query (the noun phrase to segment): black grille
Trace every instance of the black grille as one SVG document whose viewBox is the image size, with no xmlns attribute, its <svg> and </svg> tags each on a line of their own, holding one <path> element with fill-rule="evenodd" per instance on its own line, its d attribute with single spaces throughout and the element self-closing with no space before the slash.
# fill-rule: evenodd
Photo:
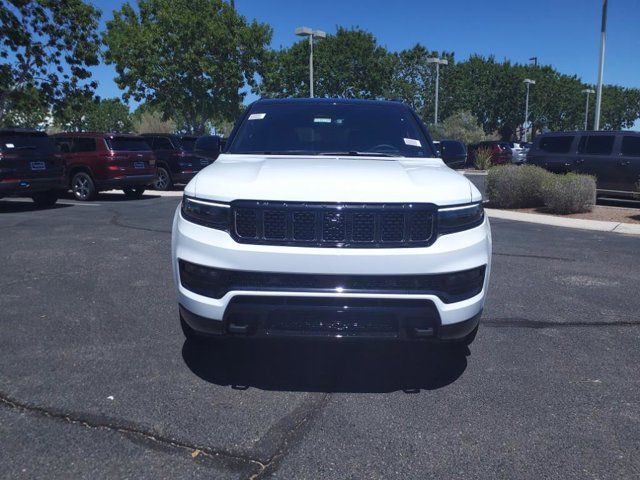
<svg viewBox="0 0 640 480">
<path fill-rule="evenodd" d="M 256 291 L 319 292 L 334 293 L 338 291 L 345 293 L 419 294 L 432 294 L 437 296 L 445 303 L 452 303 L 473 297 L 482 291 L 484 280 L 485 266 L 458 272 L 435 274 L 411 275 L 347 275 L 287 273 L 240 271 L 220 269 L 203 266 L 180 260 L 179 264 L 180 280 L 183 286 L 194 293 L 213 298 L 221 298 L 230 291 Z"/>
<path fill-rule="evenodd" d="M 434 230 L 435 206 L 428 204 L 330 204 L 236 201 L 231 204 L 234 222 L 231 234 L 239 243 L 247 243 L 277 245 L 366 248 L 379 247 L 391 248 L 396 247 L 413 247 L 430 245 L 435 239 Z"/>
</svg>

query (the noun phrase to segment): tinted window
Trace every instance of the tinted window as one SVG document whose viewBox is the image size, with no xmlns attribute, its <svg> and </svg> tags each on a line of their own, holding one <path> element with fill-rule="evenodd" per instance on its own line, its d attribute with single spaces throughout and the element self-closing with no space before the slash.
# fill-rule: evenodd
<svg viewBox="0 0 640 480">
<path fill-rule="evenodd" d="M 615 138 L 614 136 L 599 135 L 597 136 L 588 136 L 586 143 L 586 147 L 581 153 L 591 154 L 598 155 L 607 155 L 611 154 L 612 149 Z"/>
<path fill-rule="evenodd" d="M 203 136 L 198 138 L 195 144 L 197 149 L 207 151 L 218 151 L 220 143 L 219 137 L 213 136 Z"/>
<path fill-rule="evenodd" d="M 376 153 L 412 157 L 421 157 L 432 156 L 431 146 L 409 109 L 401 105 L 387 104 L 299 103 L 255 104 L 240 126 L 227 153 L 318 154 L 333 154 Z"/>
<path fill-rule="evenodd" d="M 574 136 L 547 136 L 541 138 L 539 145 L 539 149 L 551 153 L 568 153 L 574 140 Z"/>
<path fill-rule="evenodd" d="M 52 140 L 44 134 L 33 132 L 11 132 L 0 134 L 0 151 L 5 152 L 12 152 L 16 153 L 22 151 L 37 150 L 47 152 L 55 152 L 55 146 Z"/>
<path fill-rule="evenodd" d="M 189 137 L 182 137 L 180 140 L 181 145 L 183 150 L 188 151 L 193 151 L 195 147 L 196 139 L 197 138 Z"/>
<path fill-rule="evenodd" d="M 640 156 L 640 136 L 624 136 L 622 141 L 621 152 L 622 155 L 635 156 Z"/>
<path fill-rule="evenodd" d="M 80 137 L 75 139 L 73 151 L 76 152 L 91 152 L 96 150 L 96 144 L 95 139 L 91 138 L 84 138 Z"/>
<path fill-rule="evenodd" d="M 169 139 L 165 137 L 155 137 L 153 143 L 153 149 L 156 150 L 172 150 L 174 149 L 173 145 Z"/>
<path fill-rule="evenodd" d="M 131 137 L 115 137 L 111 138 L 107 138 L 106 141 L 109 149 L 116 151 L 147 151 L 151 149 L 148 144 L 143 138 Z"/>
</svg>

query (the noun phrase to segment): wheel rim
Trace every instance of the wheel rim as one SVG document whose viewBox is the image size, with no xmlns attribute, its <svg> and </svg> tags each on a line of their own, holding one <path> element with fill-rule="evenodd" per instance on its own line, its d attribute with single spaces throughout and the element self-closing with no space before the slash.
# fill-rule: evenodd
<svg viewBox="0 0 640 480">
<path fill-rule="evenodd" d="M 89 197 L 90 191 L 90 186 L 88 176 L 80 175 L 75 177 L 73 185 L 73 190 L 75 195 L 81 199 L 85 199 Z"/>
<path fill-rule="evenodd" d="M 156 189 L 163 190 L 167 188 L 168 188 L 169 179 L 168 176 L 167 172 L 163 169 L 158 169 L 158 179 L 155 184 L 156 188 Z"/>
</svg>

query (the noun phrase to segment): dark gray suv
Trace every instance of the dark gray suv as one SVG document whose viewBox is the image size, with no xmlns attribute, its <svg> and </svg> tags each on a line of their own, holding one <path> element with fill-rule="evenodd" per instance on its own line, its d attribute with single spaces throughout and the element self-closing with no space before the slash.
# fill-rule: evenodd
<svg viewBox="0 0 640 480">
<path fill-rule="evenodd" d="M 564 173 L 571 172 L 589 174 L 597 178 L 597 190 L 599 194 L 633 197 L 639 194 L 640 170 L 640 133 L 628 131 L 582 131 L 580 132 L 562 132 L 542 134 L 536 138 L 527 156 L 527 163 L 540 166 L 556 173 Z"/>
</svg>

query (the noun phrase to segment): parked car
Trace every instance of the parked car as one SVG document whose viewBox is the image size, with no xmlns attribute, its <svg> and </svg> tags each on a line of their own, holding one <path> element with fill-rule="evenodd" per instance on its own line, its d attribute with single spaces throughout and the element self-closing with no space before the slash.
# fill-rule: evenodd
<svg viewBox="0 0 640 480">
<path fill-rule="evenodd" d="M 620 131 L 578 131 L 540 134 L 535 140 L 527 158 L 528 163 L 540 166 L 557 173 L 575 172 L 593 175 L 597 181 L 597 193 L 602 194 L 631 197 L 637 195 L 640 184 L 640 132 Z"/>
<path fill-rule="evenodd" d="M 480 149 L 487 149 L 491 151 L 491 160 L 493 165 L 499 165 L 511 163 L 513 154 L 508 142 L 500 141 L 485 141 L 469 146 L 468 155 L 468 163 L 472 166 L 475 162 L 475 154 Z"/>
<path fill-rule="evenodd" d="M 54 136 L 55 141 L 66 160 L 68 176 L 68 186 L 77 200 L 86 201 L 94 200 L 100 190 L 122 189 L 128 197 L 137 198 L 142 196 L 146 188 L 156 180 L 157 174 L 155 158 L 146 141 L 141 137 L 127 134 L 107 133 L 86 133 L 61 133 Z"/>
<path fill-rule="evenodd" d="M 521 143 L 515 142 L 508 142 L 509 147 L 511 150 L 512 154 L 511 158 L 511 162 L 515 164 L 521 164 L 526 162 L 526 157 L 527 149 Z"/>
<path fill-rule="evenodd" d="M 463 176 L 448 168 L 436 155 L 428 131 L 413 110 L 399 102 L 340 99 L 264 99 L 249 105 L 228 141 L 226 149 L 211 166 L 201 171 L 185 188 L 183 199 L 173 219 L 172 256 L 182 328 L 188 340 L 194 341 L 205 335 L 313 336 L 430 339 L 467 344 L 474 340 L 487 291 L 491 260 L 491 238 L 489 222 L 484 215 L 480 192 Z"/>
<path fill-rule="evenodd" d="M 0 130 L 0 198 L 14 195 L 31 197 L 37 206 L 42 207 L 52 206 L 56 203 L 59 195 L 65 188 L 64 163 L 63 157 L 57 153 L 54 143 L 45 133 L 33 130 L 8 128 Z"/>
<path fill-rule="evenodd" d="M 196 150 L 199 137 L 186 135 L 181 136 L 172 134 L 157 134 L 149 133 L 143 135 L 156 155 L 158 170 L 158 178 L 154 185 L 155 190 L 169 190 L 176 184 L 186 184 L 203 168 L 209 165 L 213 160 Z"/>
<path fill-rule="evenodd" d="M 443 140 L 439 142 L 439 155 L 443 162 L 451 168 L 464 168 L 467 163 L 467 150 L 465 146 L 462 142 L 455 140 Z"/>
</svg>

